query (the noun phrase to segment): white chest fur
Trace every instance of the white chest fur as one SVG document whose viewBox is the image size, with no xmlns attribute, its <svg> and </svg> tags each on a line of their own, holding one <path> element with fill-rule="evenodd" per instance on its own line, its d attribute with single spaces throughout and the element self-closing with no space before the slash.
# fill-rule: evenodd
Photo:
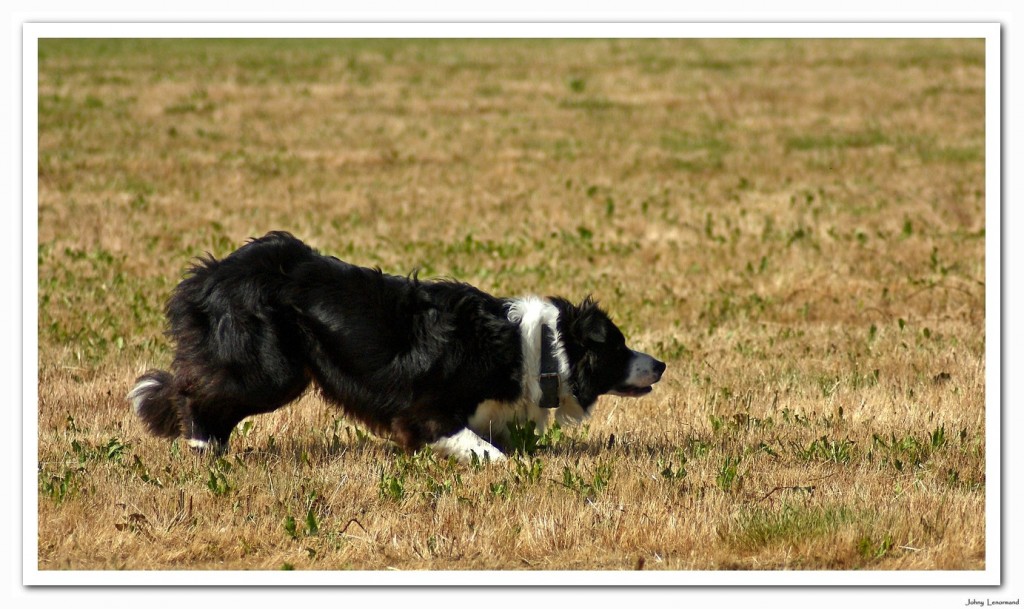
<svg viewBox="0 0 1024 609">
<path fill-rule="evenodd" d="M 547 300 L 533 295 L 513 301 L 509 308 L 508 319 L 519 324 L 523 357 L 522 390 L 520 399 L 514 402 L 501 402 L 490 400 L 480 403 L 468 422 L 468 427 L 485 439 L 508 439 L 510 423 L 524 424 L 529 421 L 535 422 L 537 433 L 543 433 L 550 424 L 553 410 L 555 419 L 561 423 L 575 423 L 586 417 L 586 413 L 573 396 L 569 381 L 569 364 L 558 329 L 558 309 Z M 542 341 L 542 326 L 547 326 L 553 334 L 553 353 L 558 364 L 559 382 L 559 405 L 556 409 L 544 409 L 539 406 L 542 391 L 539 382 Z"/>
</svg>

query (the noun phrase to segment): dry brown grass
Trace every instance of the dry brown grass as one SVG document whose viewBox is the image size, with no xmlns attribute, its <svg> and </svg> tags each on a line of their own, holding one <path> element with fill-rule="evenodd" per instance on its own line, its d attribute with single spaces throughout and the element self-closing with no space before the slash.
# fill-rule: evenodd
<svg viewBox="0 0 1024 609">
<path fill-rule="evenodd" d="M 39 90 L 39 569 L 983 569 L 985 563 L 984 46 L 977 40 L 619 41 L 41 41 Z M 602 398 L 590 423 L 531 455 L 479 470 L 397 452 L 384 440 L 368 437 L 311 394 L 288 409 L 253 419 L 220 461 L 144 435 L 123 397 L 139 369 L 169 363 L 170 347 L 161 334 L 163 302 L 190 258 L 208 250 L 220 256 L 269 229 L 288 229 L 330 254 L 397 273 L 453 276 L 500 295 L 534 292 L 597 296 L 637 346 L 669 361 L 668 375 L 652 395 L 640 400 Z"/>
</svg>

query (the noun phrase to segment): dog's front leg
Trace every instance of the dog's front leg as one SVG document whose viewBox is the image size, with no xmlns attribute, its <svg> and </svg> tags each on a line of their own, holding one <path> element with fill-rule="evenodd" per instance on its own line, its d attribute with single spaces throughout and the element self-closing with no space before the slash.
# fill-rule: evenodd
<svg viewBox="0 0 1024 609">
<path fill-rule="evenodd" d="M 506 456 L 497 448 L 468 428 L 464 428 L 454 434 L 443 438 L 429 445 L 434 451 L 446 456 L 451 456 L 461 463 L 472 463 L 474 454 L 481 461 L 489 460 L 495 462 L 506 460 Z"/>
</svg>

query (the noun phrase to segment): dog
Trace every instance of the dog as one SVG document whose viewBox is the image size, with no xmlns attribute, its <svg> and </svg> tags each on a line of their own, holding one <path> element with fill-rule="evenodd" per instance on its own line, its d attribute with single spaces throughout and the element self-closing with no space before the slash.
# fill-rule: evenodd
<svg viewBox="0 0 1024 609">
<path fill-rule="evenodd" d="M 138 378 L 127 398 L 149 433 L 168 438 L 182 437 L 196 450 L 226 451 L 232 429 L 245 417 L 275 410 L 295 400 L 314 382 L 324 398 L 373 431 L 410 451 L 426 447 L 462 462 L 506 459 L 499 446 L 507 442 L 512 424 L 532 422 L 540 433 L 554 420 L 569 424 L 586 418 L 600 395 L 640 396 L 649 393 L 667 368 L 665 363 L 629 348 L 621 331 L 589 296 L 577 305 L 559 297 L 496 298 L 466 283 L 390 275 L 324 255 L 290 234 L 278 231 L 253 240 L 219 261 L 208 254 L 192 265 L 167 302 L 168 334 L 177 345 L 170 371 L 150 370 Z"/>
</svg>

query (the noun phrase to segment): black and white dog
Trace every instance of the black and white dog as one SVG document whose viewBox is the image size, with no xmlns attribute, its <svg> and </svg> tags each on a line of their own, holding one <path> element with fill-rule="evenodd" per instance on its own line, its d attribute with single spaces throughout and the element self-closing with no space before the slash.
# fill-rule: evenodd
<svg viewBox="0 0 1024 609">
<path fill-rule="evenodd" d="M 246 416 L 275 410 L 298 398 L 313 381 L 326 399 L 376 432 L 412 451 L 425 445 L 465 462 L 473 458 L 501 460 L 504 454 L 494 445 L 507 438 L 510 421 L 534 421 L 542 432 L 553 413 L 558 421 L 573 422 L 586 417 L 600 394 L 638 396 L 649 393 L 666 368 L 664 363 L 627 347 L 622 333 L 589 297 L 577 306 L 562 298 L 495 298 L 467 284 L 388 275 L 325 256 L 286 232 L 273 232 L 248 243 L 222 260 L 202 258 L 173 292 L 166 307 L 170 335 L 178 344 L 171 371 L 151 370 L 140 377 L 127 397 L 150 433 L 166 437 L 184 437 L 192 448 L 226 450 L 231 430 Z"/>
</svg>

